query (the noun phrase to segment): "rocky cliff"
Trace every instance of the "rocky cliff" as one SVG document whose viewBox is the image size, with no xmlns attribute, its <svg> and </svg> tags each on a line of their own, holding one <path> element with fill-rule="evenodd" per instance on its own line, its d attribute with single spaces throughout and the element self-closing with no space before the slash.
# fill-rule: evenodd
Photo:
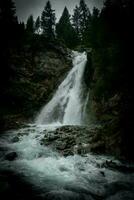
<svg viewBox="0 0 134 200">
<path fill-rule="evenodd" d="M 1 107 L 1 115 L 2 117 L 0 121 L 2 129 L 11 128 L 15 128 L 25 121 L 33 119 L 38 110 L 47 102 L 57 87 L 71 67 L 72 65 L 71 57 L 70 52 L 65 46 L 54 43 L 46 43 L 48 44 L 43 44 L 41 48 L 35 47 L 35 49 L 29 45 L 25 46 L 21 49 L 15 52 L 11 51 L 10 60 L 12 75 L 9 81 L 9 84 L 4 92 L 3 96 L 2 94 L 3 99 Z"/>
<path fill-rule="evenodd" d="M 88 60 L 85 73 L 85 81 L 88 88 L 89 88 L 90 96 L 87 108 L 89 115 L 89 124 L 93 123 L 101 125 L 101 130 L 100 128 L 95 132 L 95 136 L 92 140 L 91 145 L 93 146 L 92 151 L 95 152 L 99 152 L 107 154 L 111 154 L 121 158 L 126 156 L 129 160 L 133 159 L 132 151 L 133 147 L 133 143 L 132 132 L 130 133 L 131 125 L 129 129 L 128 122 L 124 109 L 129 109 L 129 105 L 127 101 L 125 105 L 123 100 L 125 93 L 123 90 L 116 85 L 112 84 L 114 78 L 114 74 L 110 79 L 108 70 L 103 72 L 104 73 L 100 73 L 100 68 L 102 68 L 104 63 L 103 64 L 101 54 L 93 51 L 88 52 Z M 110 68 L 109 62 L 107 68 Z M 106 75 L 108 79 L 106 83 Z M 125 98 L 126 99 L 127 95 Z"/>
</svg>

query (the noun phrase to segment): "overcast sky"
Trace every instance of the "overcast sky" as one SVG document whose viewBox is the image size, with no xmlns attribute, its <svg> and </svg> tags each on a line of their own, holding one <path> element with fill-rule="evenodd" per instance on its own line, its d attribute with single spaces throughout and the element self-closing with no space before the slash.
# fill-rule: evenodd
<svg viewBox="0 0 134 200">
<path fill-rule="evenodd" d="M 18 16 L 20 21 L 26 21 L 26 20 L 30 14 L 33 14 L 34 18 L 35 18 L 40 15 L 47 1 L 48 0 L 14 0 L 16 4 L 17 12 L 17 16 Z M 56 18 L 58 19 L 60 17 L 63 10 L 66 5 L 70 12 L 70 14 L 71 14 L 76 4 L 79 4 L 79 0 L 50 0 L 51 4 L 52 4 L 52 8 L 55 9 L 56 13 Z M 92 9 L 95 5 L 96 7 L 101 8 L 103 4 L 103 0 L 85 0 L 85 1 L 90 9 L 92 10 Z"/>
</svg>

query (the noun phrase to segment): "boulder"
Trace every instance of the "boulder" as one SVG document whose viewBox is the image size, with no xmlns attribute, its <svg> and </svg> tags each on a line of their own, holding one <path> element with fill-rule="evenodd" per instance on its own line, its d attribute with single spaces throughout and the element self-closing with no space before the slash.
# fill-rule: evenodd
<svg viewBox="0 0 134 200">
<path fill-rule="evenodd" d="M 40 143 L 43 145 L 49 145 L 60 153 L 65 156 L 76 154 L 84 155 L 85 154 L 90 152 L 91 150 L 90 145 L 90 141 L 92 141 L 92 139 L 91 139 L 97 131 L 97 128 L 80 126 L 63 126 L 58 128 L 52 132 L 49 132 L 47 135 L 45 130 L 43 133 L 45 134 L 44 138 L 41 139 Z"/>
</svg>

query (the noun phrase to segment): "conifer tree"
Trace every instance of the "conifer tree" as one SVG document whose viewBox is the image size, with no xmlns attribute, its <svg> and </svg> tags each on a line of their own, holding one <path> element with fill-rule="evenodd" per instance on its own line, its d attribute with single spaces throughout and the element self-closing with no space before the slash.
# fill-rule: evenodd
<svg viewBox="0 0 134 200">
<path fill-rule="evenodd" d="M 80 32 L 80 10 L 78 6 L 76 5 L 75 9 L 74 10 L 74 14 L 72 16 L 72 20 L 73 26 L 78 36 L 79 36 Z"/>
<path fill-rule="evenodd" d="M 98 19 L 99 15 L 99 9 L 95 7 L 94 6 L 93 11 L 92 18 L 96 20 Z"/>
<path fill-rule="evenodd" d="M 99 27 L 99 10 L 95 7 L 94 6 L 92 13 L 91 19 L 90 19 L 86 30 L 84 36 L 84 43 L 89 45 L 91 47 L 92 45 L 92 49 L 94 46 L 94 48 L 98 46 L 98 40 L 100 32 Z"/>
<path fill-rule="evenodd" d="M 26 26 L 26 30 L 30 33 L 34 33 L 35 28 L 34 27 L 34 22 L 33 15 L 30 15 L 27 20 Z"/>
<path fill-rule="evenodd" d="M 89 9 L 86 4 L 84 0 L 80 0 L 79 8 L 80 12 L 79 10 L 80 14 L 80 21 L 79 19 L 80 26 L 80 30 L 81 40 L 83 38 L 86 30 L 89 25 L 91 18 L 91 14 Z"/>
<path fill-rule="evenodd" d="M 52 10 L 50 1 L 47 1 L 46 6 L 45 6 L 41 16 L 41 25 L 43 33 L 43 35 L 47 38 L 51 39 L 55 37 L 55 31 L 54 33 L 55 25 L 55 19 L 56 21 L 54 10 Z"/>
<path fill-rule="evenodd" d="M 40 17 L 38 16 L 35 22 L 35 31 L 38 35 L 40 32 L 40 28 L 41 24 L 40 21 Z"/>
<path fill-rule="evenodd" d="M 71 48 L 72 47 L 73 47 L 77 44 L 78 40 L 77 35 L 70 21 L 70 15 L 68 9 L 65 7 L 63 11 L 62 15 L 59 21 L 56 26 L 56 29 L 57 37 L 65 42 L 66 45 Z"/>
</svg>

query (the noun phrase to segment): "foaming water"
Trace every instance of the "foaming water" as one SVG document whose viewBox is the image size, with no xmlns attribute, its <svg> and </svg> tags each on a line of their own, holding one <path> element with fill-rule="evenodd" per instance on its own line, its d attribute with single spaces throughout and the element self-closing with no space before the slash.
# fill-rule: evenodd
<svg viewBox="0 0 134 200">
<path fill-rule="evenodd" d="M 123 182 L 127 184 L 130 182 L 134 184 L 134 173 L 129 175 L 118 171 L 114 171 L 106 168 L 105 167 L 99 168 L 106 160 L 111 160 L 112 158 L 110 157 L 87 154 L 83 157 L 79 155 L 64 157 L 59 153 L 50 147 L 42 145 L 40 142 L 43 137 L 51 131 L 55 130 L 57 126 L 30 125 L 29 127 L 20 129 L 17 131 L 10 132 L 1 139 L 0 146 L 8 149 L 9 150 L 5 153 L 16 152 L 18 156 L 13 162 L 4 159 L 4 154 L 1 160 L 1 164 L 0 168 L 12 170 L 24 177 L 28 181 L 33 184 L 40 189 L 40 194 L 45 200 L 52 199 L 62 199 L 71 200 L 76 199 L 81 200 L 104 199 L 107 194 L 107 186 L 116 182 Z M 19 141 L 13 143 L 13 139 L 15 136 L 19 136 Z M 116 161 L 117 163 L 120 161 Z"/>
</svg>

